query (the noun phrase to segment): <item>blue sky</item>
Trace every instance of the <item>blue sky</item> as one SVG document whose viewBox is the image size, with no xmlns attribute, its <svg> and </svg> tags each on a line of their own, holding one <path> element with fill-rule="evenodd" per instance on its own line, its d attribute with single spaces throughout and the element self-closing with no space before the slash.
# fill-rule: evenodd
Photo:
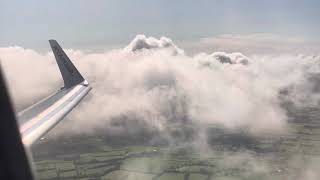
<svg viewBox="0 0 320 180">
<path fill-rule="evenodd" d="M 237 34 L 269 33 L 289 36 L 297 36 L 312 41 L 320 41 L 320 1 L 314 0 L 270 0 L 266 1 L 240 0 L 187 0 L 183 1 L 165 0 L 108 0 L 104 1 L 96 0 L 56 0 L 52 1 L 34 0 L 23 1 L 5 0 L 0 0 L 0 47 L 17 45 L 29 48 L 39 49 L 48 48 L 47 40 L 53 38 L 64 42 L 65 47 L 84 49 L 98 49 L 127 44 L 136 34 L 144 34 L 157 37 L 166 36 L 176 41 L 190 41 L 225 34 Z"/>
</svg>

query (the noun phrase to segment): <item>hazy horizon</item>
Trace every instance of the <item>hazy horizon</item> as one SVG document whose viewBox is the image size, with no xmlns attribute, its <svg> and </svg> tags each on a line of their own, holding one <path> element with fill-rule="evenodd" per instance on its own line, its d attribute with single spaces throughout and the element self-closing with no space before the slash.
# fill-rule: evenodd
<svg viewBox="0 0 320 180">
<path fill-rule="evenodd" d="M 159 38 L 163 36 L 168 37 L 175 41 L 179 46 L 192 49 L 197 48 L 201 50 L 215 47 L 218 42 L 222 44 L 217 49 L 235 50 L 239 47 L 226 42 L 231 40 L 237 42 L 238 46 L 245 46 L 247 41 L 252 41 L 264 42 L 276 44 L 283 46 L 306 46 L 306 48 L 319 49 L 320 39 L 318 35 L 320 31 L 320 26 L 317 18 L 320 14 L 318 10 L 319 2 L 314 0 L 302 1 L 277 0 L 261 1 L 232 1 L 228 0 L 224 1 L 178 1 L 148 1 L 144 0 L 139 3 L 123 0 L 95 1 L 78 1 L 74 0 L 66 1 L 50 1 L 46 2 L 33 0 L 29 1 L 13 1 L 1 0 L 0 5 L 0 20 L 2 28 L 0 30 L 0 47 L 19 46 L 44 52 L 49 50 L 47 39 L 55 39 L 63 43 L 64 47 L 68 49 L 91 50 L 95 51 L 108 50 L 118 47 L 122 47 L 129 43 L 138 33 Z M 216 40 L 211 43 L 211 39 Z M 228 36 L 227 41 L 224 40 Z"/>
</svg>

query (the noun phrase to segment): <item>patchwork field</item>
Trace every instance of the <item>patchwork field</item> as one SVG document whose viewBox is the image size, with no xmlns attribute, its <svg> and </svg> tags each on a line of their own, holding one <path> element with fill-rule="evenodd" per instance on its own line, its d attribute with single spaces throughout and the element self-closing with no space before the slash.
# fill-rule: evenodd
<svg viewBox="0 0 320 180">
<path fill-rule="evenodd" d="M 87 136 L 67 137 L 56 139 L 50 137 L 41 141 L 33 147 L 32 151 L 34 155 L 34 167 L 36 171 L 36 178 L 41 179 L 76 179 L 135 180 L 210 180 L 257 179 L 261 180 L 268 179 L 300 179 L 305 176 L 307 170 L 312 172 L 316 166 L 320 161 L 320 132 L 319 109 L 312 109 L 296 110 L 289 123 L 289 133 L 275 136 L 271 134 L 261 137 L 252 137 L 243 132 L 236 132 L 219 128 L 214 125 L 208 126 L 208 139 L 209 149 L 201 151 L 192 146 L 152 145 L 137 141 L 125 142 L 120 139 L 122 143 L 116 143 L 118 139 L 111 139 L 107 137 L 99 135 L 93 136 Z"/>
</svg>

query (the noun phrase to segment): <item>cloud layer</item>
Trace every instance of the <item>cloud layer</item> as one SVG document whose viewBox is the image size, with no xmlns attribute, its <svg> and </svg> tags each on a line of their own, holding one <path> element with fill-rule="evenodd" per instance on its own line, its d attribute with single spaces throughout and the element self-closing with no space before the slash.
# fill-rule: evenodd
<svg viewBox="0 0 320 180">
<path fill-rule="evenodd" d="M 305 92 L 310 93 L 308 97 L 317 103 L 318 95 L 314 90 L 314 86 L 308 78 L 312 74 L 319 73 L 317 61 L 320 57 L 312 56 L 253 56 L 249 58 L 240 53 L 233 53 L 215 52 L 211 54 L 201 53 L 191 56 L 185 55 L 170 39 L 163 37 L 159 39 L 138 35 L 127 47 L 102 53 L 87 53 L 67 49 L 67 53 L 94 88 L 89 96 L 71 115 L 66 127 L 72 129 L 71 133 L 88 133 L 100 129 L 108 129 L 108 132 L 120 133 L 125 132 L 140 132 L 142 127 L 148 130 L 162 131 L 175 124 L 192 123 L 204 128 L 206 124 L 218 124 L 231 129 L 243 129 L 253 134 L 268 132 L 281 133 L 286 132 L 287 115 L 281 104 L 280 92 L 285 89 L 287 100 L 300 103 L 299 99 L 305 99 Z M 58 72 L 51 53 L 41 54 L 33 50 L 16 47 L 0 48 L 1 62 L 7 78 L 15 103 L 19 109 L 54 91 L 61 82 Z"/>
</svg>

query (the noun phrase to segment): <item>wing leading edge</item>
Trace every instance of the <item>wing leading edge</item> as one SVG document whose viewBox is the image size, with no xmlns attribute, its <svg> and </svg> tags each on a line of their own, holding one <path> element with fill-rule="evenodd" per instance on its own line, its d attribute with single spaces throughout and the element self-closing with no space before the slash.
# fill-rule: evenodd
<svg viewBox="0 0 320 180">
<path fill-rule="evenodd" d="M 20 131 L 22 138 L 23 143 L 27 146 L 29 146 L 44 135 L 63 119 L 88 93 L 91 89 L 88 83 L 82 76 L 59 45 L 55 40 L 49 40 L 49 42 L 53 52 L 59 68 L 64 82 L 64 87 L 54 94 L 44 99 L 19 113 L 18 116 L 18 120 L 20 127 Z"/>
</svg>

